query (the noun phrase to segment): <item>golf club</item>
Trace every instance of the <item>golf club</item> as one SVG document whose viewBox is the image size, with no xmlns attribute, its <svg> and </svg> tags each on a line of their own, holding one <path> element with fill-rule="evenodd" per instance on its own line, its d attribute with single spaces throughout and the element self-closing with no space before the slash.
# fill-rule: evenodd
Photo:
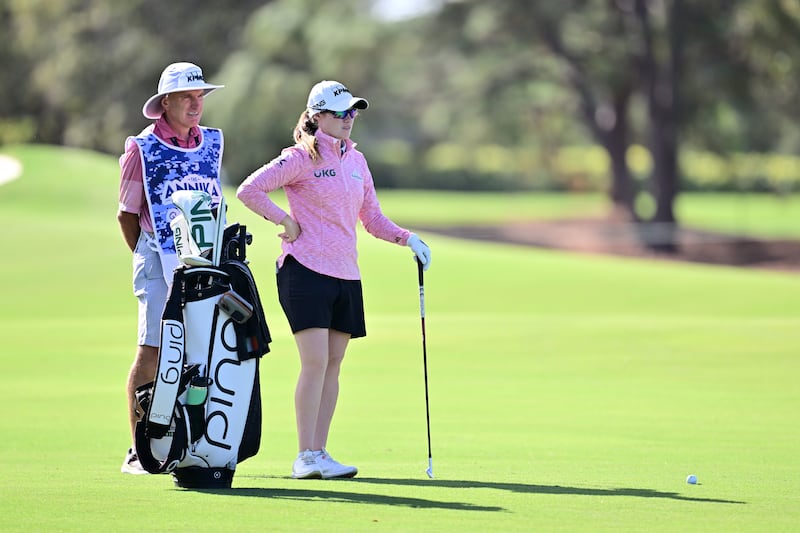
<svg viewBox="0 0 800 533">
<path fill-rule="evenodd" d="M 423 360 L 425 391 L 426 417 L 427 429 L 428 461 L 428 469 L 425 471 L 429 478 L 433 478 L 431 443 L 429 401 L 427 361 L 426 337 L 425 318 L 424 287 L 423 264 L 417 259 L 419 287 L 420 309 L 422 336 Z"/>
<path fill-rule="evenodd" d="M 219 267 L 222 253 L 222 246 L 226 221 L 226 204 L 224 196 L 221 195 L 217 210 L 214 238 L 213 241 L 212 264 L 217 267 Z"/>
</svg>

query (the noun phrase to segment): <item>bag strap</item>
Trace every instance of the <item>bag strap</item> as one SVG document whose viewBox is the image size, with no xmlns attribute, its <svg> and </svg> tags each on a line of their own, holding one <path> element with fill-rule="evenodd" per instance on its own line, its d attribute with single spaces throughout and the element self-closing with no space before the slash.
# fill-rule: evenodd
<svg viewBox="0 0 800 533">
<path fill-rule="evenodd" d="M 147 435 L 145 420 L 139 420 L 136 425 L 135 432 L 135 447 L 138 458 L 143 468 L 151 474 L 168 473 L 175 469 L 184 456 L 184 452 L 188 446 L 188 431 L 186 425 L 187 417 L 181 405 L 176 405 L 173 419 L 175 423 L 175 427 L 169 451 L 164 460 L 160 461 L 154 457 L 150 444 L 151 439 Z"/>
<path fill-rule="evenodd" d="M 145 412 L 148 424 L 155 427 L 159 425 L 162 433 L 166 433 L 170 425 L 170 419 L 179 391 L 180 384 L 179 380 L 184 369 L 185 353 L 185 328 L 183 322 L 183 302 L 185 291 L 184 269 L 175 269 L 172 286 L 162 314 L 160 340 L 158 351 L 157 369 L 148 407 Z"/>
<path fill-rule="evenodd" d="M 169 472 L 175 468 L 184 455 L 184 450 L 190 446 L 189 437 L 190 431 L 187 427 L 189 423 L 188 415 L 183 406 L 176 402 L 173 408 L 172 421 L 175 427 L 167 457 L 162 461 L 154 458 L 150 444 L 151 440 L 163 438 L 167 433 L 161 426 L 150 423 L 144 415 L 149 412 L 149 407 L 154 389 L 154 381 L 139 387 L 136 392 L 137 401 L 141 408 L 136 411 L 140 417 L 135 426 L 135 433 L 134 437 L 136 453 L 143 468 L 149 472 L 155 474 Z M 185 391 L 188 384 L 193 378 L 199 375 L 199 364 L 193 364 L 185 368 L 179 383 L 179 393 Z"/>
</svg>

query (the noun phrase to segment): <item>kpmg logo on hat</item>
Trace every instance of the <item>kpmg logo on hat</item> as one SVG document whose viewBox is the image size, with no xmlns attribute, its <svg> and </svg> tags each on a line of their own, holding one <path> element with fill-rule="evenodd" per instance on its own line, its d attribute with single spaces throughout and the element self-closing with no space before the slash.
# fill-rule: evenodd
<svg viewBox="0 0 800 533">
<path fill-rule="evenodd" d="M 187 83 L 190 83 L 196 81 L 204 81 L 204 78 L 201 72 L 193 72 L 187 75 Z"/>
<path fill-rule="evenodd" d="M 338 96 L 341 94 L 345 92 L 350 93 L 350 90 L 346 87 L 342 85 L 339 86 L 333 89 L 333 93 L 334 97 Z"/>
</svg>

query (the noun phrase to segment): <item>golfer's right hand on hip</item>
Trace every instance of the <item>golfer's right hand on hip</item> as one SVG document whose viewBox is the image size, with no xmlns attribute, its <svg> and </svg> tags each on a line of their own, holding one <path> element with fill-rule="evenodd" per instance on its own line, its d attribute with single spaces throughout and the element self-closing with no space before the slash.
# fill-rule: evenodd
<svg viewBox="0 0 800 533">
<path fill-rule="evenodd" d="M 294 242 L 299 236 L 301 232 L 301 229 L 297 222 L 289 216 L 287 215 L 280 223 L 284 228 L 285 231 L 277 235 L 282 239 L 287 242 Z"/>
<path fill-rule="evenodd" d="M 423 270 L 427 271 L 431 262 L 431 251 L 425 242 L 420 239 L 417 235 L 412 233 L 408 239 L 407 246 L 411 248 L 417 258 L 423 266 Z"/>
</svg>

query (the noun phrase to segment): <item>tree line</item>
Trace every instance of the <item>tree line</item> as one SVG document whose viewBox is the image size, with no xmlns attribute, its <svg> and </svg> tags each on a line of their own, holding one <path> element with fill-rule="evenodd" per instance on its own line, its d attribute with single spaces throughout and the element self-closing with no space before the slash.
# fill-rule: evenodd
<svg viewBox="0 0 800 533">
<path fill-rule="evenodd" d="M 40 142 L 84 147 L 119 154 L 125 138 L 147 125 L 140 113 L 142 102 L 155 91 L 159 72 L 169 62 L 184 60 L 199 63 L 210 81 L 227 85 L 208 99 L 204 123 L 224 128 L 226 135 L 225 170 L 228 181 L 236 183 L 288 144 L 309 88 L 320 79 L 340 79 L 373 103 L 353 134 L 371 161 L 377 184 L 384 186 L 490 189 L 553 188 L 565 152 L 585 163 L 587 151 L 564 152 L 564 147 L 600 146 L 606 154 L 606 189 L 616 214 L 629 220 L 675 226 L 674 202 L 684 185 L 681 154 L 693 149 L 724 158 L 729 154 L 758 153 L 797 154 L 800 144 L 797 53 L 800 48 L 800 4 L 781 0 L 587 0 L 482 2 L 478 0 L 440 1 L 435 9 L 406 20 L 392 21 L 377 17 L 372 0 L 343 0 L 333 3 L 308 0 L 223 0 L 199 7 L 189 3 L 136 0 L 117 3 L 98 0 L 2 0 L 0 25 L 6 45 L 0 51 L 4 100 L 0 100 L 0 142 Z M 643 146 L 651 159 L 644 177 L 631 166 L 631 150 Z M 640 209 L 642 196 L 652 199 L 650 211 Z"/>
</svg>

